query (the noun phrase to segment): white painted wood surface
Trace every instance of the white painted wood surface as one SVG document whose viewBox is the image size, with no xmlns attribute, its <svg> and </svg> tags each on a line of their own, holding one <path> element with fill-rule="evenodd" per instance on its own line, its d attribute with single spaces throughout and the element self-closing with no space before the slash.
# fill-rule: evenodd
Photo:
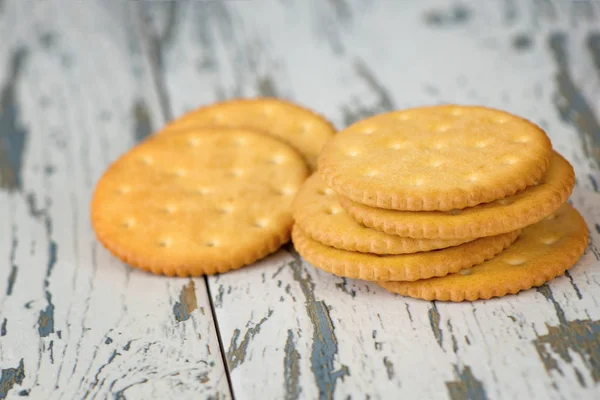
<svg viewBox="0 0 600 400">
<path fill-rule="evenodd" d="M 230 397 L 226 369 L 235 398 L 372 398 L 509 399 L 600 398 L 600 124 L 600 4 L 593 1 L 444 1 L 288 0 L 284 1 L 74 2 L 60 8 L 55 0 L 33 5 L 32 1 L 6 0 L 0 4 L 0 55 L 0 88 L 15 88 L 8 104 L 17 104 L 20 124 L 14 127 L 4 105 L 0 112 L 0 139 L 19 147 L 16 134 L 27 134 L 21 157 L 9 164 L 0 157 L 0 219 L 3 232 L 0 238 L 0 281 L 13 288 L 0 293 L 0 341 L 0 397 L 19 398 L 20 392 L 34 398 L 191 398 Z M 430 303 L 392 295 L 372 284 L 338 278 L 321 272 L 301 260 L 290 246 L 251 267 L 217 277 L 189 280 L 158 278 L 127 269 L 96 244 L 88 224 L 87 206 L 92 186 L 106 164 L 163 121 L 199 105 L 234 96 L 260 94 L 290 98 L 325 113 L 340 128 L 358 118 L 394 108 L 441 102 L 475 103 L 503 108 L 534 120 L 547 129 L 557 149 L 575 165 L 578 181 L 572 200 L 590 225 L 592 244 L 573 272 L 543 287 L 506 298 L 463 304 Z M 29 50 L 17 73 L 10 72 L 20 46 Z M 210 305 L 215 311 L 227 366 L 223 365 Z M 8 179 L 21 167 L 20 182 Z M 54 263 L 52 242 L 58 246 Z"/>
</svg>

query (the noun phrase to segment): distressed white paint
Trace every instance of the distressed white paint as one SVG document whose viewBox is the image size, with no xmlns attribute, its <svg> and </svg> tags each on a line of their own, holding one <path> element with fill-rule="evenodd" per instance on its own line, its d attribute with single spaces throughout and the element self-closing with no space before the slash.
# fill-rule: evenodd
<svg viewBox="0 0 600 400">
<path fill-rule="evenodd" d="M 109 255 L 95 240 L 89 221 L 89 201 L 96 181 L 108 164 L 134 144 L 136 120 L 133 110 L 138 102 L 156 127 L 163 123 L 153 85 L 132 24 L 133 17 L 127 3 L 115 1 L 109 5 L 99 1 L 41 2 L 4 1 L 0 15 L 0 87 L 4 87 L 14 50 L 20 46 L 28 52 L 21 74 L 16 82 L 16 103 L 20 108 L 20 123 L 29 133 L 22 159 L 23 185 L 22 191 L 10 193 L 0 188 L 0 325 L 6 319 L 6 334 L 0 337 L 0 368 L 5 376 L 23 360 L 25 377 L 20 384 L 0 387 L 0 397 L 18 398 L 28 393 L 29 398 L 168 398 L 175 395 L 229 398 L 230 394 L 212 316 L 204 279 L 194 279 L 197 307 L 186 320 L 179 321 L 173 312 L 187 279 L 164 279 L 130 269 Z M 48 308 L 47 291 L 53 305 L 53 327 L 39 333 L 40 312 Z M 18 268 L 12 293 L 7 295 L 12 239 L 16 241 L 14 261 Z M 56 259 L 45 289 L 44 281 L 51 258 L 50 247 L 53 240 L 57 244 Z"/>
</svg>

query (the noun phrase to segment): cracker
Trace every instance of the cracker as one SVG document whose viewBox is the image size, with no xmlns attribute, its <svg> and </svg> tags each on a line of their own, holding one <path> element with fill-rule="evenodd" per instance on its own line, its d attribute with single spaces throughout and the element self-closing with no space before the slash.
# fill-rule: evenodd
<svg viewBox="0 0 600 400">
<path fill-rule="evenodd" d="M 153 136 L 124 155 L 109 167 L 98 183 L 91 203 L 91 216 L 93 227 L 100 242 L 117 257 L 133 266 L 159 274 L 185 276 L 217 273 L 239 268 L 271 253 L 288 241 L 292 224 L 291 201 L 309 172 L 300 155 L 286 144 L 256 132 L 240 129 L 211 128 L 190 130 L 164 135 Z"/>
<path fill-rule="evenodd" d="M 573 169 L 569 162 L 554 151 L 548 172 L 537 185 L 528 188 L 512 196 L 489 203 L 461 210 L 418 212 L 377 209 L 360 204 L 340 196 L 339 201 L 343 208 L 357 221 L 369 227 L 386 233 L 417 238 L 436 238 L 451 239 L 489 236 L 507 232 L 533 224 L 557 210 L 568 198 L 573 190 L 575 178 Z"/>
<path fill-rule="evenodd" d="M 533 184 L 543 176 L 548 166 L 552 150 L 550 141 L 544 131 L 529 121 L 501 111 L 482 107 L 454 106 L 447 105 L 416 108 L 383 114 L 358 122 L 336 135 L 324 148 L 319 159 L 319 171 L 328 185 L 338 193 L 356 202 L 374 207 L 400 210 L 421 211 L 462 209 L 509 196 Z"/>
<path fill-rule="evenodd" d="M 562 274 L 574 265 L 584 252 L 589 240 L 589 233 L 585 222 L 581 215 L 570 204 L 566 204 L 551 216 L 524 229 L 517 241 L 500 255 L 473 268 L 442 277 L 413 282 L 384 282 L 378 283 L 388 290 L 402 295 L 429 300 L 456 301 L 486 299 L 512 294 L 540 285 Z"/>
<path fill-rule="evenodd" d="M 325 271 L 339 276 L 374 281 L 411 281 L 444 275 L 477 265 L 499 253 L 506 248 L 517 238 L 519 231 L 509 233 L 497 236 L 483 238 L 457 246 L 429 252 L 395 255 L 380 255 L 356 252 L 351 252 L 330 247 L 312 239 L 302 231 L 298 225 L 294 225 L 291 238 L 298 253 L 314 266 Z"/>
<path fill-rule="evenodd" d="M 182 128 L 205 126 L 214 126 L 238 128 L 246 128 L 262 131 L 289 144 L 302 154 L 311 168 L 316 169 L 318 156 L 323 146 L 335 133 L 335 127 L 319 114 L 298 105 L 283 100 L 272 98 L 256 98 L 254 99 L 239 99 L 214 104 L 196 109 L 169 123 L 161 132 L 165 133 Z"/>
<path fill-rule="evenodd" d="M 303 232 L 313 239 L 329 246 L 344 250 L 380 254 L 401 254 L 421 252 L 454 246 L 475 239 L 473 238 L 448 240 L 434 239 L 416 239 L 383 233 L 366 227 L 358 223 L 345 212 L 339 203 L 337 194 L 325 184 L 318 174 L 313 174 L 302 186 L 296 196 L 292 207 L 295 223 L 299 225 Z"/>
</svg>

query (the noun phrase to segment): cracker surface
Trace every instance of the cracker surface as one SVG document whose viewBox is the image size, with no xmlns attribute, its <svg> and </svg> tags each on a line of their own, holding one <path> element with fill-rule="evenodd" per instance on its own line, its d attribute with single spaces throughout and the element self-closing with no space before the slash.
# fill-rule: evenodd
<svg viewBox="0 0 600 400">
<path fill-rule="evenodd" d="M 194 276 L 228 271 L 253 262 L 276 250 L 289 239 L 292 224 L 291 201 L 309 172 L 301 156 L 289 146 L 277 140 L 249 130 L 239 129 L 209 128 L 205 129 L 190 129 L 167 135 L 156 135 L 135 147 L 112 164 L 98 182 L 91 204 L 92 225 L 100 242 L 117 257 L 135 267 L 165 275 Z"/>
<path fill-rule="evenodd" d="M 536 183 L 544 174 L 549 164 L 552 151 L 550 141 L 544 131 L 531 122 L 503 111 L 481 107 L 447 105 L 416 108 L 382 114 L 355 123 L 335 136 L 324 148 L 319 159 L 319 171 L 328 185 L 337 192 L 355 202 L 373 207 L 399 210 L 420 211 L 461 209 L 503 198 Z"/>
</svg>

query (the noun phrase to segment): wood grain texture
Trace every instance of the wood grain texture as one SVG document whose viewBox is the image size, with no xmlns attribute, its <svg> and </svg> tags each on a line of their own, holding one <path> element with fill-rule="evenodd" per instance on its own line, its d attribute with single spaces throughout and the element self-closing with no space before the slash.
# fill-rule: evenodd
<svg viewBox="0 0 600 400">
<path fill-rule="evenodd" d="M 251 267 L 208 279 L 227 359 L 234 395 L 238 398 L 382 398 L 540 398 L 595 398 L 600 392 L 600 308 L 597 298 L 600 266 L 599 119 L 600 102 L 599 5 L 592 1 L 464 1 L 459 4 L 448 1 L 373 2 L 361 0 L 299 1 L 301 0 L 248 2 L 182 2 L 154 5 L 144 10 L 153 34 L 157 78 L 166 92 L 173 116 L 215 100 L 237 96 L 274 95 L 295 100 L 325 114 L 341 128 L 360 118 L 391 109 L 442 102 L 480 104 L 501 108 L 527 117 L 546 128 L 556 148 L 574 164 L 579 179 L 572 200 L 585 217 L 591 229 L 592 244 L 573 272 L 538 289 L 502 299 L 462 304 L 429 303 L 393 296 L 371 284 L 337 278 L 316 270 L 301 260 L 290 247 Z"/>
<path fill-rule="evenodd" d="M 7 0 L 0 7 L 0 195 L 0 398 L 113 398 L 117 399 L 186 397 L 231 398 L 204 279 L 164 279 L 133 270 L 114 259 L 95 240 L 89 221 L 89 203 L 95 182 L 109 163 L 165 121 L 141 38 L 136 31 L 135 15 L 128 2 L 74 1 L 50 1 L 38 2 Z"/>
</svg>

